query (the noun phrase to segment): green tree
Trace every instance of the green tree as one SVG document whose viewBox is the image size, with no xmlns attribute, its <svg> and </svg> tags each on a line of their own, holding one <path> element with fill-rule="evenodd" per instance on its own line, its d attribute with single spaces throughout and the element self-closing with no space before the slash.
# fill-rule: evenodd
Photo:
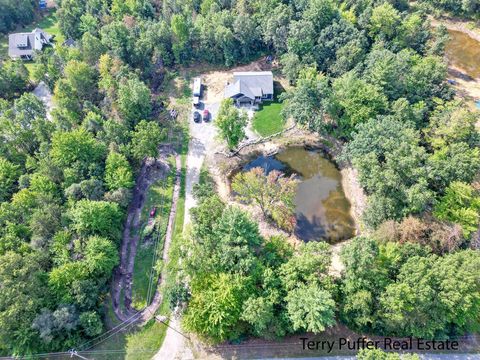
<svg viewBox="0 0 480 360">
<path fill-rule="evenodd" d="M 328 244 L 321 242 L 309 242 L 299 246 L 296 253 L 285 263 L 279 269 L 282 282 L 285 289 L 290 291 L 302 285 L 309 285 L 313 283 L 318 283 L 324 285 L 327 289 L 330 285 L 330 278 L 327 273 L 331 262 L 331 250 Z"/>
<path fill-rule="evenodd" d="M 241 319 L 249 323 L 253 327 L 253 331 L 255 335 L 260 336 L 264 334 L 268 329 L 268 328 L 275 319 L 274 309 L 274 305 L 271 300 L 267 299 L 263 297 L 251 297 L 246 300 L 243 305 L 243 309 Z"/>
<path fill-rule="evenodd" d="M 369 25 L 368 27 L 370 36 L 378 40 L 392 40 L 396 35 L 400 28 L 401 18 L 400 13 L 388 2 L 386 2 L 380 5 L 379 5 L 373 9 L 369 21 Z"/>
<path fill-rule="evenodd" d="M 118 92 L 118 104 L 119 110 L 126 123 L 131 127 L 135 126 L 141 120 L 150 118 L 151 114 L 151 93 L 147 86 L 141 81 L 135 77 L 124 81 L 121 81 Z"/>
<path fill-rule="evenodd" d="M 107 186 L 109 190 L 116 190 L 120 188 L 129 188 L 133 187 L 134 183 L 133 174 L 131 167 L 128 161 L 124 155 L 113 151 L 111 151 L 107 157 L 106 161 L 105 174 L 105 181 Z"/>
<path fill-rule="evenodd" d="M 132 156 L 138 161 L 142 161 L 146 157 L 156 157 L 158 154 L 158 146 L 165 137 L 165 130 L 160 128 L 157 122 L 142 120 L 135 126 L 135 130 L 131 134 L 131 142 L 130 144 Z"/>
<path fill-rule="evenodd" d="M 196 332 L 201 336 L 206 339 L 213 342 L 219 342 L 235 339 L 240 333 L 238 326 L 238 322 L 242 314 L 242 307 L 243 301 L 247 298 L 250 291 L 249 288 L 248 278 L 221 273 L 216 275 L 211 276 L 201 279 L 194 279 L 192 282 L 192 294 L 191 299 L 183 317 L 183 324 L 187 330 Z"/>
<path fill-rule="evenodd" d="M 52 139 L 50 153 L 53 163 L 63 169 L 67 186 L 82 179 L 88 173 L 96 173 L 103 162 L 106 155 L 106 150 L 104 145 L 96 140 L 92 135 L 82 128 L 67 132 L 57 132 L 53 134 Z"/>
<path fill-rule="evenodd" d="M 97 73 L 96 69 L 88 65 L 87 63 L 75 60 L 70 60 L 66 65 L 64 69 L 65 80 L 70 84 L 76 96 L 86 100 L 94 100 L 97 92 Z"/>
<path fill-rule="evenodd" d="M 334 81 L 332 87 L 333 91 L 331 100 L 332 104 L 330 111 L 331 116 L 338 122 L 343 134 L 349 136 L 351 132 L 357 124 L 363 123 L 370 119 L 374 118 L 385 111 L 388 106 L 387 100 L 378 85 L 373 85 L 360 78 L 353 72 L 349 72 Z"/>
<path fill-rule="evenodd" d="M 328 99 L 330 95 L 330 91 L 327 78 L 321 75 L 312 67 L 309 67 L 299 70 L 298 79 L 296 87 L 281 95 L 284 104 L 282 110 L 282 115 L 286 120 L 291 117 L 298 123 L 307 127 L 311 130 L 319 132 L 323 132 L 326 127 L 325 113 L 328 106 Z"/>
<path fill-rule="evenodd" d="M 340 75 L 352 69 L 364 57 L 367 46 L 367 40 L 364 34 L 358 30 L 353 24 L 343 19 L 338 19 L 321 31 L 317 40 L 314 54 L 317 65 L 319 69 L 330 74 Z"/>
<path fill-rule="evenodd" d="M 85 7 L 84 2 L 78 2 L 74 0 L 65 0 L 61 2 L 61 3 L 56 15 L 58 19 L 61 32 L 67 37 L 71 37 L 76 39 L 80 38 L 81 34 L 80 23 L 81 25 L 81 18 L 85 11 Z"/>
<path fill-rule="evenodd" d="M 114 243 L 113 243 L 108 239 L 96 236 L 92 236 L 87 240 L 85 248 L 85 262 L 90 273 L 96 276 L 109 276 L 116 265 L 117 267 L 119 260 L 118 251 Z"/>
<path fill-rule="evenodd" d="M 402 354 L 401 356 L 397 353 L 386 352 L 381 349 L 374 348 L 376 349 L 362 349 L 358 352 L 356 356 L 358 360 L 420 360 L 420 357 L 416 354 Z"/>
<path fill-rule="evenodd" d="M 188 21 L 185 17 L 180 14 L 174 14 L 171 19 L 171 28 L 173 36 L 174 41 L 172 41 L 172 49 L 176 62 L 181 64 L 185 63 L 185 61 L 188 55 L 188 45 L 190 36 L 189 25 Z"/>
<path fill-rule="evenodd" d="M 241 113 L 234 107 L 232 99 L 226 99 L 222 101 L 215 123 L 216 127 L 219 129 L 221 138 L 226 141 L 229 149 L 234 149 L 245 136 L 245 128 L 247 124 L 247 118 L 246 114 Z"/>
<path fill-rule="evenodd" d="M 29 75 L 28 71 L 25 66 L 21 61 L 4 61 L 0 66 L 0 98 L 9 99 L 13 98 L 14 96 L 19 95 L 26 90 L 29 83 Z"/>
<path fill-rule="evenodd" d="M 3 158 L 0 158 L 0 201 L 5 201 L 9 199 L 10 195 L 14 192 L 16 183 L 20 175 L 20 167 Z"/>
<path fill-rule="evenodd" d="M 119 240 L 123 215 L 117 204 L 104 201 L 93 201 L 84 199 L 77 202 L 69 212 L 69 215 L 73 223 L 72 228 L 80 234 L 85 236 L 94 235 L 111 238 L 115 240 Z"/>
<path fill-rule="evenodd" d="M 103 325 L 101 319 L 97 313 L 93 311 L 85 312 L 79 315 L 79 324 L 83 329 L 83 330 L 88 337 L 92 337 L 97 336 L 102 333 Z"/>
<path fill-rule="evenodd" d="M 82 55 L 84 60 L 89 64 L 94 65 L 99 61 L 101 55 L 106 52 L 106 47 L 102 43 L 100 39 L 89 32 L 85 32 L 81 40 Z"/>
<path fill-rule="evenodd" d="M 261 23 L 261 27 L 264 41 L 269 47 L 272 47 L 279 55 L 287 51 L 287 41 L 290 21 L 292 17 L 292 11 L 290 7 L 285 4 L 276 4 L 273 8 L 269 10 L 265 18 Z"/>
<path fill-rule="evenodd" d="M 35 330 L 31 326 L 34 319 L 37 313 L 43 307 L 47 305 L 48 295 L 46 290 L 44 266 L 43 260 L 38 254 L 32 253 L 20 254 L 10 251 L 0 256 L 0 283 L 5 287 L 0 295 L 0 349 L 6 354 L 24 354 L 30 352 L 35 352 L 38 348 L 38 336 Z"/>
<path fill-rule="evenodd" d="M 235 192 L 240 200 L 248 204 L 254 204 L 260 207 L 264 217 L 271 216 L 280 227 L 291 232 L 294 230 L 296 224 L 294 211 L 295 209 L 294 200 L 298 181 L 293 177 L 285 177 L 283 173 L 274 170 L 266 174 L 263 168 L 258 167 L 246 172 L 241 172 L 234 177 L 232 184 L 232 188 Z"/>
<path fill-rule="evenodd" d="M 411 122 L 397 119 L 391 115 L 380 119 L 372 119 L 365 123 L 358 126 L 352 141 L 346 145 L 345 154 L 359 171 L 360 182 L 370 196 L 368 207 L 364 215 L 365 222 L 370 226 L 375 227 L 387 219 L 400 219 L 410 214 L 422 212 L 433 200 L 433 193 L 428 188 L 428 174 L 424 164 L 426 160 L 426 150 L 419 145 L 420 138 L 418 133 Z"/>
<path fill-rule="evenodd" d="M 380 250 L 378 244 L 373 240 L 368 238 L 358 237 L 342 249 L 341 258 L 345 268 L 341 286 L 341 296 L 340 317 L 350 326 L 361 331 L 366 331 L 372 329 L 376 322 L 376 314 L 378 310 L 377 299 L 380 295 L 385 287 L 389 282 L 386 271 L 382 267 L 379 261 Z"/>
<path fill-rule="evenodd" d="M 471 234 L 477 230 L 480 219 L 480 197 L 473 187 L 470 185 L 465 183 L 454 181 L 447 188 L 444 195 L 435 206 L 434 213 L 435 217 L 441 220 L 445 220 L 459 224 L 462 227 L 464 236 L 468 238 Z"/>
<path fill-rule="evenodd" d="M 85 281 L 89 276 L 87 267 L 85 263 L 80 261 L 66 263 L 52 269 L 48 274 L 48 283 L 49 289 L 57 301 L 61 303 L 70 303 L 74 301 L 73 285 L 78 281 Z"/>
<path fill-rule="evenodd" d="M 328 327 L 335 325 L 335 303 L 330 293 L 324 290 L 317 284 L 314 283 L 309 285 L 302 285 L 289 292 L 286 298 L 288 315 L 293 325 L 293 330 L 304 330 L 309 332 L 318 333 L 322 332 Z"/>
<path fill-rule="evenodd" d="M 432 256 L 426 258 L 412 257 L 402 266 L 396 282 L 389 285 L 386 289 L 380 300 L 382 311 L 381 316 L 388 332 L 400 336 L 406 335 L 424 338 L 436 338 L 444 336 L 453 329 L 461 334 L 478 328 L 480 320 L 476 316 L 479 310 L 479 273 L 480 259 L 478 251 L 466 250 L 440 257 Z"/>
</svg>

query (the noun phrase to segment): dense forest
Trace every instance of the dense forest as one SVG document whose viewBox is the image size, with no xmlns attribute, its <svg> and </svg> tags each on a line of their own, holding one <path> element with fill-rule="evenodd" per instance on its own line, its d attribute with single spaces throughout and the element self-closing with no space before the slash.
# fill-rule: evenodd
<svg viewBox="0 0 480 360">
<path fill-rule="evenodd" d="M 480 167 L 479 138 L 475 126 L 479 116 L 454 99 L 446 79 L 446 66 L 441 56 L 448 36 L 444 29 L 432 31 L 423 11 L 413 12 L 406 1 L 360 0 L 164 0 L 60 0 L 57 15 L 62 34 L 77 41 L 77 47 L 48 49 L 37 56 L 33 79 L 44 82 L 52 89 L 54 106 L 49 121 L 43 103 L 26 91 L 31 81 L 24 64 L 5 60 L 0 69 L 0 262 L 0 351 L 3 355 L 69 349 L 103 332 L 102 305 L 113 270 L 117 264 L 120 236 L 135 174 L 145 156 L 155 156 L 166 129 L 158 122 L 163 81 L 172 69 L 191 64 L 206 63 L 229 67 L 269 53 L 279 58 L 284 76 L 295 86 L 282 96 L 285 116 L 320 134 L 330 134 L 345 143 L 343 159 L 353 164 L 369 200 L 363 220 L 370 235 L 354 239 L 341 254 L 347 269 L 340 280 L 328 275 L 331 251 L 326 243 L 307 243 L 294 249 L 282 237 L 263 238 L 247 213 L 223 203 L 209 182 L 197 189 L 198 207 L 192 211 L 193 227 L 184 239 L 185 261 L 177 285 L 169 294 L 173 306 L 182 304 L 185 328 L 212 342 L 240 339 L 248 335 L 272 338 L 299 331 L 319 332 L 341 320 L 355 330 L 384 334 L 435 337 L 453 336 L 480 330 L 480 262 L 477 231 L 480 207 L 477 178 Z M 11 17 L 18 25 L 30 20 Z"/>
</svg>

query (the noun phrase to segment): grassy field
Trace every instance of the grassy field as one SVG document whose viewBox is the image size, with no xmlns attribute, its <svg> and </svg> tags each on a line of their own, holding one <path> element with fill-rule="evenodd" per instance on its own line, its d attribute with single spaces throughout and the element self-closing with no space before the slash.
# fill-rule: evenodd
<svg viewBox="0 0 480 360">
<path fill-rule="evenodd" d="M 142 209 L 141 220 L 141 224 L 146 225 L 149 219 L 149 213 L 154 206 L 157 207 L 155 219 L 160 237 L 157 249 L 157 266 L 162 257 L 164 236 L 168 222 L 168 217 L 170 212 L 173 193 L 175 169 L 174 158 L 172 157 L 169 162 L 172 169 L 165 182 L 163 179 L 150 186 L 144 208 Z M 132 289 L 132 304 L 135 309 L 140 310 L 147 306 L 150 299 L 147 299 L 149 283 L 150 283 L 150 275 L 155 248 L 155 244 L 154 240 L 156 237 L 155 233 L 151 236 L 145 239 L 141 233 L 135 261 Z M 156 266 L 157 274 L 162 270 Z"/>
<path fill-rule="evenodd" d="M 268 136 L 281 131 L 284 126 L 284 121 L 280 113 L 282 108 L 282 104 L 277 102 L 272 102 L 263 104 L 259 110 L 255 114 L 252 123 L 253 128 L 259 135 L 264 136 Z"/>
</svg>

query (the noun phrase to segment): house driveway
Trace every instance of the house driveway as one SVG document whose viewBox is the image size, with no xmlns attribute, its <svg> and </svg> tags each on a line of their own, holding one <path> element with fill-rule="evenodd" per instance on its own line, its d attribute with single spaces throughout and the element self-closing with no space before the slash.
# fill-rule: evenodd
<svg viewBox="0 0 480 360">
<path fill-rule="evenodd" d="M 193 115 L 194 111 L 198 111 L 202 114 L 203 108 L 199 110 L 192 108 L 191 115 L 189 121 L 190 136 L 189 149 L 187 157 L 186 190 L 185 207 L 185 214 L 184 227 L 190 222 L 190 209 L 196 206 L 196 202 L 193 196 L 193 186 L 199 182 L 200 172 L 204 162 L 207 153 L 215 152 L 218 145 L 215 140 L 217 132 L 214 122 L 218 113 L 219 103 L 214 103 L 212 104 L 205 104 L 204 108 L 209 110 L 211 114 L 210 120 L 207 122 L 202 121 L 198 123 L 193 122 Z"/>
</svg>

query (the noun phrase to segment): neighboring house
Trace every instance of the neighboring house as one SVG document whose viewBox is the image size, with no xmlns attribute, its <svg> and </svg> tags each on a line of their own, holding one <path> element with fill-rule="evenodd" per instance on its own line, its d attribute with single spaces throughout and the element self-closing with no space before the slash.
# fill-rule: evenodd
<svg viewBox="0 0 480 360">
<path fill-rule="evenodd" d="M 273 75 L 271 71 L 265 71 L 263 72 L 233 72 L 234 78 L 233 83 L 227 85 L 225 89 L 225 98 L 232 98 L 236 106 L 254 106 L 260 104 L 264 101 L 273 101 L 274 90 L 273 81 Z"/>
<path fill-rule="evenodd" d="M 73 39 L 71 38 L 69 38 L 63 42 L 62 45 L 62 46 L 69 47 L 75 47 L 76 45 L 76 41 Z"/>
<path fill-rule="evenodd" d="M 35 28 L 32 32 L 26 33 L 15 33 L 9 35 L 9 44 L 8 55 L 13 59 L 32 60 L 35 51 L 41 51 L 45 45 L 50 45 L 53 37 L 39 28 Z"/>
</svg>

